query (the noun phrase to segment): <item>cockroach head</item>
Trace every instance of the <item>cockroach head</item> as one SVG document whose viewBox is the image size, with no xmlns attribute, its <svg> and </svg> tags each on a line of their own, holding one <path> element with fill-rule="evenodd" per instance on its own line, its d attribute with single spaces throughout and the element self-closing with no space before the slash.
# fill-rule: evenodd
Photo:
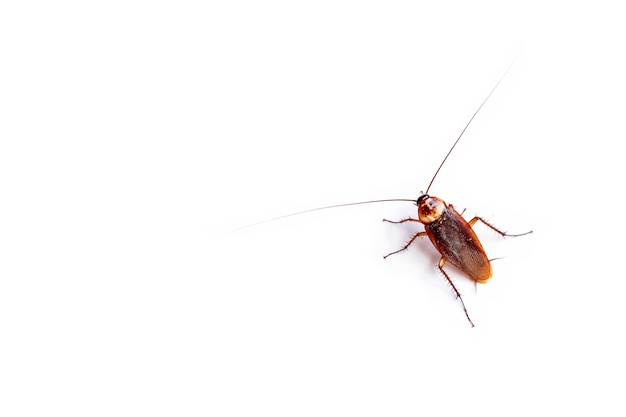
<svg viewBox="0 0 626 417">
<path fill-rule="evenodd" d="M 437 220 L 442 216 L 444 212 L 446 207 L 446 203 L 442 200 L 436 197 L 432 197 L 427 194 L 423 194 L 417 199 L 416 203 L 418 207 L 418 211 L 419 221 L 424 224 L 428 224 L 433 222 Z"/>
</svg>

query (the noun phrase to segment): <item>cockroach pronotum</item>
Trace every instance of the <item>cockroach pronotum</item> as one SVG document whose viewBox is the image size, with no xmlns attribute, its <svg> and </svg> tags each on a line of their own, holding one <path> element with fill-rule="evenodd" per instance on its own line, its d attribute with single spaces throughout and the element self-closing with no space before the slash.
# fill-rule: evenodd
<svg viewBox="0 0 626 417">
<path fill-rule="evenodd" d="M 258 223 L 258 224 L 315 211 L 355 205 L 388 202 L 413 202 L 417 207 L 418 218 L 407 218 L 399 221 L 383 220 L 390 223 L 399 224 L 407 222 L 417 222 L 424 225 L 424 230 L 415 234 L 404 247 L 384 256 L 385 259 L 390 256 L 406 250 L 418 237 L 427 236 L 433 245 L 441 255 L 438 267 L 462 305 L 465 314 L 472 327 L 474 327 L 460 293 L 443 267 L 448 261 L 476 283 L 486 283 L 492 275 L 491 262 L 472 227 L 478 221 L 504 237 L 514 237 L 526 235 L 533 231 L 517 234 L 508 234 L 495 227 L 482 218 L 477 216 L 467 221 L 456 211 L 452 205 L 437 197 L 431 196 L 428 193 L 436 177 L 446 161 L 476 116 L 505 77 L 508 69 L 480 105 L 463 129 L 437 169 L 425 191 L 416 200 L 410 199 L 394 199 L 374 200 L 341 204 L 315 208 L 281 216 Z"/>
</svg>

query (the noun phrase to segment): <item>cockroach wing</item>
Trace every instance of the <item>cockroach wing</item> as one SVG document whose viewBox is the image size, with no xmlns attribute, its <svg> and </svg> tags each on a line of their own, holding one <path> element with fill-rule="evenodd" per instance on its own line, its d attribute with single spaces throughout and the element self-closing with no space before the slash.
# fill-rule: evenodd
<svg viewBox="0 0 626 417">
<path fill-rule="evenodd" d="M 491 277 L 492 273 L 490 262 L 477 236 L 467 221 L 450 205 L 447 205 L 441 217 L 437 220 L 424 226 L 425 230 L 430 239 L 433 244 L 445 259 L 462 271 L 475 281 L 481 283 L 485 283 Z"/>
</svg>

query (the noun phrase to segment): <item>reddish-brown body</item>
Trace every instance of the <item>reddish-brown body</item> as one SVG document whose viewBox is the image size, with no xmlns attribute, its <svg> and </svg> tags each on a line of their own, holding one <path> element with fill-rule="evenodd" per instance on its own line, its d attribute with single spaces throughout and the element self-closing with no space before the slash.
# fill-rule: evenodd
<svg viewBox="0 0 626 417">
<path fill-rule="evenodd" d="M 438 267 L 461 302 L 468 320 L 473 325 L 460 293 L 447 273 L 444 269 L 444 264 L 448 261 L 477 283 L 486 283 L 492 274 L 490 262 L 472 226 L 479 220 L 488 227 L 503 236 L 521 236 L 506 234 L 479 217 L 475 217 L 467 222 L 451 205 L 447 205 L 442 199 L 423 194 L 416 200 L 418 219 L 410 218 L 398 221 L 384 220 L 391 223 L 418 222 L 424 225 L 425 231 L 416 233 L 404 247 L 385 256 L 385 258 L 393 254 L 406 250 L 418 237 L 426 235 L 442 256 L 439 263 Z"/>
<path fill-rule="evenodd" d="M 425 232 L 435 247 L 446 260 L 459 269 L 476 282 L 485 284 L 492 274 L 491 265 L 487 256 L 476 234 L 468 222 L 454 209 L 452 205 L 447 204 L 440 218 L 432 222 L 425 225 Z"/>
</svg>

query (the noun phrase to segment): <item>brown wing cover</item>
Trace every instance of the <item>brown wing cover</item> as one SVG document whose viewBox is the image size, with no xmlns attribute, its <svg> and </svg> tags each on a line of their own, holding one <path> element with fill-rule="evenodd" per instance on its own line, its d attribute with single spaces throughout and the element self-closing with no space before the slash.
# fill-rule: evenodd
<svg viewBox="0 0 626 417">
<path fill-rule="evenodd" d="M 447 205 L 443 215 L 437 220 L 425 226 L 425 230 L 432 243 L 446 260 L 464 272 L 472 279 L 480 283 L 485 283 L 490 278 L 492 273 L 490 263 L 484 250 L 478 238 L 470 225 L 451 205 Z"/>
</svg>

